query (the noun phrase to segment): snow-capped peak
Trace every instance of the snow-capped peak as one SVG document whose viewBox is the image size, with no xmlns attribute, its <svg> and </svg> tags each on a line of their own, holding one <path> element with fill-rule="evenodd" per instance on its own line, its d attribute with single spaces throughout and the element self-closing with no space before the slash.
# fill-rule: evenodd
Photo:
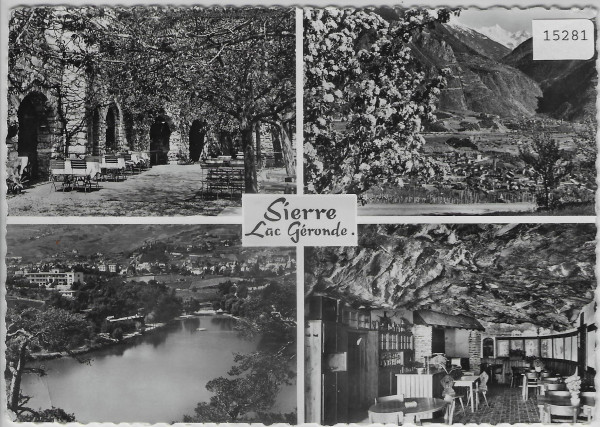
<svg viewBox="0 0 600 427">
<path fill-rule="evenodd" d="M 511 50 L 515 48 L 523 42 L 531 37 L 531 35 L 528 31 L 522 30 L 514 32 L 511 32 L 505 29 L 498 24 L 493 26 L 474 28 L 474 30 L 499 43 L 511 49 Z"/>
</svg>

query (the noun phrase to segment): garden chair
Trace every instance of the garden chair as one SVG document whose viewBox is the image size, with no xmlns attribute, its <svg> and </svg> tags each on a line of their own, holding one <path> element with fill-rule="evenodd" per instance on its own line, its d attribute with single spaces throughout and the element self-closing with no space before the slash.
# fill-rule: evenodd
<svg viewBox="0 0 600 427">
<path fill-rule="evenodd" d="M 544 404 L 544 418 L 543 422 L 550 423 L 571 423 L 576 424 L 579 412 L 579 408 L 576 406 L 564 406 L 548 404 Z"/>
<path fill-rule="evenodd" d="M 511 381 L 510 386 L 513 387 L 518 387 L 521 385 L 523 372 L 522 368 L 516 367 L 511 367 Z"/>
<path fill-rule="evenodd" d="M 245 170 L 242 164 L 241 167 L 237 166 L 232 166 L 229 173 L 229 182 L 231 194 L 231 198 L 235 197 L 241 197 L 245 190 L 245 179 L 244 172 Z"/>
<path fill-rule="evenodd" d="M 453 401 L 447 404 L 445 408 L 441 410 L 434 413 L 432 418 L 423 419 L 419 420 L 421 425 L 436 424 L 446 424 L 450 425 L 453 423 L 453 419 L 456 403 L 455 399 Z"/>
<path fill-rule="evenodd" d="M 578 422 L 582 423 L 586 423 L 588 424 L 594 421 L 595 405 L 591 406 L 587 405 L 583 405 L 581 408 L 581 412 L 578 418 Z M 579 397 L 585 397 L 594 399 L 595 403 L 596 392 L 581 392 Z"/>
<path fill-rule="evenodd" d="M 550 384 L 545 384 L 544 386 L 547 392 L 550 391 L 563 391 L 567 390 L 566 384 L 562 383 L 552 383 Z"/>
<path fill-rule="evenodd" d="M 63 192 L 65 191 L 65 188 L 69 187 L 70 189 L 71 183 L 69 177 L 66 172 L 65 167 L 66 162 L 64 160 L 50 159 L 49 176 L 49 180 L 51 184 L 55 191 L 58 191 L 57 185 L 59 182 Z"/>
<path fill-rule="evenodd" d="M 102 167 L 107 170 L 107 173 L 111 176 L 114 181 L 118 181 L 120 177 L 123 177 L 123 181 L 125 178 L 124 171 L 123 167 L 119 165 L 119 157 L 112 155 L 104 155 L 104 161 Z"/>
<path fill-rule="evenodd" d="M 91 187 L 92 183 L 87 171 L 87 163 L 85 160 L 77 159 L 73 159 L 69 162 L 71 162 L 72 175 L 73 179 L 73 187 L 79 189 L 83 188 L 84 192 L 87 192 L 88 187 L 91 192 Z"/>
<path fill-rule="evenodd" d="M 404 420 L 404 416 L 402 412 L 386 413 L 380 413 L 368 411 L 368 415 L 369 419 L 369 423 L 374 424 L 374 423 L 381 424 L 390 424 L 401 425 Z"/>
<path fill-rule="evenodd" d="M 132 176 L 133 175 L 135 174 L 136 169 L 138 169 L 137 165 L 132 159 L 132 154 L 128 153 L 120 153 L 119 156 L 124 159 L 125 163 L 125 173 L 130 172 Z"/>
<path fill-rule="evenodd" d="M 480 392 L 484 399 L 486 405 L 489 409 L 489 404 L 487 400 L 487 394 L 488 388 L 487 383 L 489 379 L 488 375 L 485 371 L 480 374 L 480 382 L 476 390 L 475 389 L 476 397 L 476 407 L 479 407 L 479 393 L 480 395 Z"/>
<path fill-rule="evenodd" d="M 530 389 L 534 389 L 534 391 L 538 389 L 538 374 L 534 372 L 528 372 L 524 374 L 522 388 L 522 397 L 524 401 L 528 400 L 529 392 Z"/>
</svg>

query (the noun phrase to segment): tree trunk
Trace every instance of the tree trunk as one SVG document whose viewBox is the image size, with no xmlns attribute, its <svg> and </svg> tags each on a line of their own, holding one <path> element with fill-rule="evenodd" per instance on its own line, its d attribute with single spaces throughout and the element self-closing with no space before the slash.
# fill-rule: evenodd
<svg viewBox="0 0 600 427">
<path fill-rule="evenodd" d="M 281 141 L 281 132 L 279 127 L 271 125 L 272 142 L 274 154 L 274 158 L 276 163 L 283 163 L 283 157 Z"/>
<path fill-rule="evenodd" d="M 256 126 L 255 130 L 256 148 L 256 156 L 259 170 L 262 169 L 262 161 L 261 156 L 262 158 L 261 147 L 260 127 L 260 123 L 257 123 Z"/>
<path fill-rule="evenodd" d="M 25 357 L 28 341 L 24 341 L 19 348 L 19 352 L 18 359 L 15 367 L 10 367 L 12 378 L 8 393 L 8 404 L 7 402 L 8 409 L 12 411 L 16 414 L 18 414 L 20 393 L 21 383 L 23 371 L 25 364 Z"/>
<path fill-rule="evenodd" d="M 296 161 L 294 153 L 292 146 L 292 128 L 291 123 L 283 123 L 281 126 L 281 143 L 283 158 L 285 165 L 286 169 L 286 173 L 290 176 L 296 176 Z"/>
<path fill-rule="evenodd" d="M 227 155 L 227 154 L 231 155 L 234 150 L 233 138 L 230 132 L 226 131 L 221 131 L 219 134 L 219 155 Z"/>
<path fill-rule="evenodd" d="M 245 182 L 245 193 L 258 193 L 257 173 L 256 166 L 256 160 L 252 135 L 253 131 L 253 125 L 246 119 L 242 119 L 240 128 L 241 128 L 242 147 L 244 154 L 244 164 L 245 168 L 244 172 Z"/>
</svg>

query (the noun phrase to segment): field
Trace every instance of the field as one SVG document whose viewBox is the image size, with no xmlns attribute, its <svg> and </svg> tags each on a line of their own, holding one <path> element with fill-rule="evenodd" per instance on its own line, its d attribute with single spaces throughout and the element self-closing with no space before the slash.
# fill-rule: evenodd
<svg viewBox="0 0 600 427">
<path fill-rule="evenodd" d="M 431 128 L 422 134 L 426 142 L 423 148 L 425 156 L 447 167 L 446 171 L 430 178 L 404 177 L 404 186 L 385 185 L 373 187 L 365 195 L 366 205 L 362 209 L 365 215 L 399 214 L 488 214 L 498 212 L 533 212 L 536 207 L 536 195 L 541 189 L 542 181 L 531 166 L 521 158 L 520 151 L 532 142 L 534 125 L 512 119 L 501 119 L 496 116 L 440 112 L 435 131 Z M 571 160 L 575 166 L 561 182 L 557 192 L 561 204 L 589 204 L 593 202 L 595 185 L 589 178 L 594 175 L 587 166 L 579 167 L 589 161 L 586 147 L 581 147 L 582 141 L 579 135 L 585 128 L 584 124 L 563 122 L 551 119 L 540 119 L 545 133 L 558 142 L 560 149 L 573 154 Z M 578 206 L 574 211 L 589 211 Z"/>
<path fill-rule="evenodd" d="M 164 283 L 168 286 L 176 290 L 177 296 L 185 299 L 190 298 L 194 298 L 202 302 L 211 302 L 217 298 L 217 288 L 220 283 L 231 281 L 231 282 L 248 281 L 256 282 L 261 281 L 272 281 L 283 282 L 286 276 L 275 276 L 262 278 L 258 279 L 254 278 L 246 278 L 230 276 L 210 276 L 202 278 L 198 276 L 171 275 L 162 275 L 156 277 L 157 281 Z"/>
<path fill-rule="evenodd" d="M 161 275 L 156 277 L 157 281 L 164 283 L 168 286 L 176 290 L 177 296 L 186 299 L 192 297 L 202 302 L 210 302 L 217 298 L 217 285 L 223 282 L 229 281 L 236 282 L 244 279 L 239 277 L 223 276 L 212 276 L 201 278 L 198 276 L 180 275 L 170 274 L 168 275 Z"/>
</svg>

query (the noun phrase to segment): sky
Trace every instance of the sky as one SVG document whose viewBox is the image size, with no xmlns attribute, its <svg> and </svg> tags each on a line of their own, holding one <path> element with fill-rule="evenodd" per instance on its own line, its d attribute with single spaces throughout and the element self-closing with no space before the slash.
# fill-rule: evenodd
<svg viewBox="0 0 600 427">
<path fill-rule="evenodd" d="M 491 27 L 497 24 L 506 30 L 511 32 L 515 32 L 524 30 L 531 34 L 531 20 L 536 19 L 585 18 L 590 18 L 594 17 L 596 12 L 592 9 L 571 9 L 567 10 L 553 9 L 547 9 L 538 7 L 523 10 L 514 8 L 513 9 L 495 8 L 484 10 L 473 8 L 462 10 L 459 17 L 453 17 L 450 23 L 455 23 L 462 24 L 471 28 Z"/>
</svg>

